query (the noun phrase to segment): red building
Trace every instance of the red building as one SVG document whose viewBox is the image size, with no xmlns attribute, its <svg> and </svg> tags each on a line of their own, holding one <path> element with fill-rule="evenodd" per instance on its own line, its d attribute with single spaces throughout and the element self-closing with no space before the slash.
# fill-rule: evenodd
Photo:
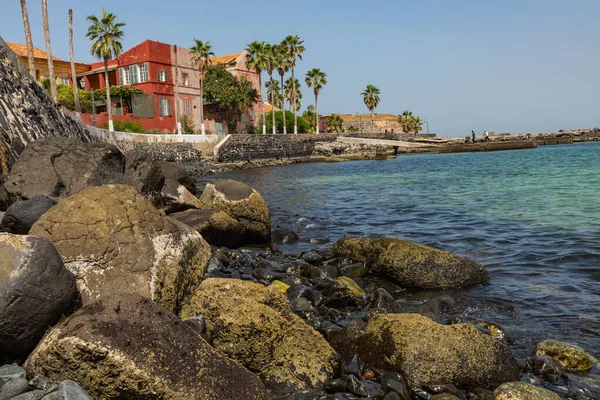
<svg viewBox="0 0 600 400">
<path fill-rule="evenodd" d="M 200 96 L 200 78 L 198 68 L 192 64 L 189 49 L 149 40 L 142 43 L 123 53 L 117 59 L 109 61 L 108 79 L 111 86 L 127 85 L 141 89 L 146 94 L 124 100 L 112 97 L 114 121 L 133 120 L 141 123 L 146 130 L 156 129 L 173 133 L 177 133 L 177 124 L 176 115 L 187 115 L 194 122 L 196 129 L 200 129 L 200 107 L 204 107 L 205 125 L 208 134 L 222 134 L 227 132 L 226 125 L 221 121 L 219 108 L 209 105 L 203 105 Z M 246 52 L 212 58 L 213 65 L 224 65 L 235 77 L 244 76 L 249 80 L 255 89 L 260 93 L 261 82 L 260 77 L 255 71 L 250 71 L 246 65 Z M 106 88 L 103 62 L 93 63 L 90 71 L 79 76 L 85 83 L 85 89 L 101 89 Z M 262 111 L 262 99 L 260 99 L 242 115 L 241 125 L 257 125 L 259 116 Z M 96 117 L 98 126 L 103 127 L 107 120 L 106 110 L 104 105 Z M 81 117 L 87 124 L 92 124 L 93 116 L 85 114 Z M 176 100 L 175 78 L 178 84 L 178 99 Z"/>
</svg>

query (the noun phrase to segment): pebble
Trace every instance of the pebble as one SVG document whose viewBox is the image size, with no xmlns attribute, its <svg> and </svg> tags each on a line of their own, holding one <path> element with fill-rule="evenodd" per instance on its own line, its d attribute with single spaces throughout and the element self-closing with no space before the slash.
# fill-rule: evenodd
<svg viewBox="0 0 600 400">
<path fill-rule="evenodd" d="M 13 378 L 9 380 L 4 384 L 0 390 L 0 400 L 8 400 L 21 394 L 25 392 L 29 389 L 29 383 L 27 379 L 23 377 L 19 377 L 17 378 Z"/>
<path fill-rule="evenodd" d="M 58 385 L 48 390 L 42 400 L 93 400 L 75 381 L 67 380 L 62 382 Z"/>
</svg>

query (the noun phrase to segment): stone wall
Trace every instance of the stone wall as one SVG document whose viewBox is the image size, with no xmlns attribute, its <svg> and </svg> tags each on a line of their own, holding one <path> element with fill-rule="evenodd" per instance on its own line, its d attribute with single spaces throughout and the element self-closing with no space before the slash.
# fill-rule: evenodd
<svg viewBox="0 0 600 400">
<path fill-rule="evenodd" d="M 363 132 L 364 133 L 377 133 L 381 132 L 398 133 L 402 133 L 404 132 L 403 128 L 399 122 L 398 118 L 391 120 L 375 120 L 374 126 L 370 118 L 365 118 L 363 117 L 362 121 L 345 121 L 343 124 L 343 128 L 345 132 L 352 128 Z"/>
<path fill-rule="evenodd" d="M 264 135 L 257 134 L 255 135 L 237 134 L 235 135 L 229 135 L 215 147 L 215 156 L 219 162 L 232 162 L 262 160 L 275 160 L 308 157 L 313 154 L 316 144 L 322 142 L 334 142 L 337 138 L 336 134 L 324 134 L 316 135 L 312 134 Z"/>
<path fill-rule="evenodd" d="M 413 139 L 428 139 L 435 138 L 437 134 L 419 134 L 397 133 L 386 133 L 382 132 L 372 133 L 365 132 L 361 133 L 344 133 L 340 135 L 344 137 L 358 138 L 373 139 L 388 140 L 405 141 L 409 141 Z"/>
</svg>

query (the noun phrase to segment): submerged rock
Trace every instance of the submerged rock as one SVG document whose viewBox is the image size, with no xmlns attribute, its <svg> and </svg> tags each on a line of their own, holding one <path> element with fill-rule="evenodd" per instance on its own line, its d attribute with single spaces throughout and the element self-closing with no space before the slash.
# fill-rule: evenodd
<svg viewBox="0 0 600 400">
<path fill-rule="evenodd" d="M 272 231 L 272 239 L 273 243 L 293 244 L 299 242 L 299 237 L 297 233 L 289 229 L 283 228 L 277 228 Z"/>
<path fill-rule="evenodd" d="M 369 268 L 371 273 L 377 274 L 403 287 L 423 289 L 438 289 L 459 288 L 469 285 L 487 282 L 489 278 L 487 271 L 479 264 L 448 252 L 443 251 L 400 239 L 390 238 L 344 238 L 335 243 L 333 250 L 334 255 L 338 257 L 346 257 L 354 261 L 364 261 Z"/>
<path fill-rule="evenodd" d="M 552 357 L 561 365 L 563 369 L 570 372 L 585 371 L 591 369 L 598 360 L 589 354 L 582 348 L 578 346 L 563 342 L 551 340 L 547 340 L 537 344 L 536 354 L 541 355 L 547 355 Z"/>
<path fill-rule="evenodd" d="M 0 227 L 0 231 L 8 232 L 18 234 L 26 235 L 37 220 L 52 207 L 56 205 L 56 201 L 46 196 L 34 196 L 27 200 L 15 202 L 7 209 L 1 220 Z"/>
<path fill-rule="evenodd" d="M 266 400 L 267 396 L 263 384 L 252 374 L 216 351 L 191 328 L 168 310 L 143 297 L 131 295 L 118 298 L 114 297 L 89 304 L 52 329 L 26 361 L 25 368 L 30 376 L 38 374 L 46 376 L 52 381 L 74 380 L 94 398 L 113 399 L 121 398 L 154 399 L 204 399 L 227 400 L 236 398 Z"/>
<path fill-rule="evenodd" d="M 206 270 L 210 257 L 210 247 L 197 231 L 173 219 L 161 215 L 134 187 L 122 185 L 106 185 L 85 190 L 64 200 L 47 212 L 32 228 L 32 234 L 46 238 L 53 242 L 64 260 L 66 267 L 75 274 L 84 304 L 105 297 L 126 293 L 134 293 L 151 298 L 160 304 L 172 310 L 178 310 L 185 297 L 195 290 Z"/>
<path fill-rule="evenodd" d="M 194 209 L 181 212 L 170 214 L 171 217 L 197 230 L 209 244 L 220 247 L 223 246 L 230 248 L 236 248 L 242 246 L 243 230 L 241 224 L 224 212 L 214 209 L 206 209 L 204 210 Z"/>
<path fill-rule="evenodd" d="M 509 382 L 498 387 L 493 393 L 492 400 L 560 400 L 560 397 L 555 393 L 541 387 L 532 385 L 524 382 Z"/>
</svg>

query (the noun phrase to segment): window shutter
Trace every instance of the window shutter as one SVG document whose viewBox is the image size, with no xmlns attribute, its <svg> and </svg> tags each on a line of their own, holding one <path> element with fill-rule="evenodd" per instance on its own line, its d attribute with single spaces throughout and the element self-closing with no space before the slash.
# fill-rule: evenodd
<svg viewBox="0 0 600 400">
<path fill-rule="evenodd" d="M 125 85 L 124 79 L 125 81 L 124 74 L 123 68 L 119 68 L 119 84 L 121 85 Z"/>
<path fill-rule="evenodd" d="M 172 114 L 171 103 L 170 99 L 166 99 L 167 104 L 168 114 L 166 115 L 171 116 Z"/>
</svg>

